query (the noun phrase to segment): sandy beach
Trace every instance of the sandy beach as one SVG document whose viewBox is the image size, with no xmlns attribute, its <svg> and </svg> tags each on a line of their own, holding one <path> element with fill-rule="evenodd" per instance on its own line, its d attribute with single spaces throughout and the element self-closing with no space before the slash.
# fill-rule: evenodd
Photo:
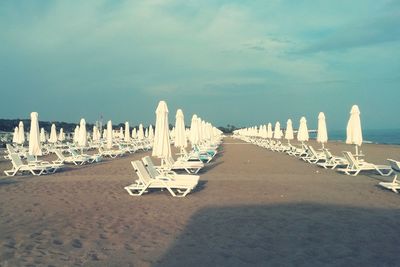
<svg viewBox="0 0 400 267">
<path fill-rule="evenodd" d="M 399 264 L 400 256 L 399 249 L 400 196 L 377 186 L 379 181 L 389 181 L 393 177 L 382 177 L 371 174 L 350 177 L 331 170 L 326 170 L 281 153 L 271 151 L 227 137 L 217 158 L 202 171 L 198 189 L 183 199 L 174 198 L 166 192 L 154 192 L 138 197 L 131 197 L 123 188 L 137 179 L 129 162 L 140 158 L 150 153 L 138 153 L 118 159 L 80 167 L 69 166 L 59 173 L 37 177 L 21 176 L 14 178 L 4 177 L 3 171 L 11 166 L 4 158 L 0 162 L 0 266 L 250 266 L 394 266 Z M 365 144 L 362 149 L 367 161 L 386 164 L 386 158 L 400 159 L 400 146 Z M 327 146 L 338 156 L 342 150 L 355 150 L 351 146 L 336 142 L 329 142 Z"/>
</svg>

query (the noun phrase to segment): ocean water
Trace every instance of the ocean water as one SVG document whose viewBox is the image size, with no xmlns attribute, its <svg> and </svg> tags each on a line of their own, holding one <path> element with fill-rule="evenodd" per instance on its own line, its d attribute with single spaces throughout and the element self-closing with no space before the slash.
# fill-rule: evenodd
<svg viewBox="0 0 400 267">
<path fill-rule="evenodd" d="M 364 130 L 363 128 L 363 137 L 364 143 L 368 143 L 389 144 L 393 144 L 400 145 L 400 129 L 378 129 Z M 346 137 L 346 130 L 328 130 L 328 139 L 332 141 L 345 141 Z M 316 138 L 316 133 L 311 133 L 310 136 L 312 138 Z"/>
</svg>

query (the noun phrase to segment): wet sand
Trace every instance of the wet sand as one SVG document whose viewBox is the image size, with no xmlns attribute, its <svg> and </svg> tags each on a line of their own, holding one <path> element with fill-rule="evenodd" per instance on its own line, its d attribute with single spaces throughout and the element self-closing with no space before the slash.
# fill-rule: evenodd
<svg viewBox="0 0 400 267">
<path fill-rule="evenodd" d="M 139 153 L 119 159 L 81 167 L 68 167 L 63 171 L 50 176 L 5 178 L 0 178 L 0 266 L 239 266 L 394 266 L 399 264 L 400 230 L 400 196 L 377 186 L 379 181 L 390 181 L 392 177 L 381 177 L 370 173 L 353 177 L 343 175 L 331 170 L 326 170 L 281 153 L 273 152 L 226 137 L 221 153 L 202 173 L 199 188 L 183 199 L 171 197 L 168 192 L 154 192 L 138 197 L 131 196 L 122 188 L 136 180 L 129 161 L 140 158 L 149 153 Z M 362 148 L 367 160 L 376 163 L 386 163 L 386 158 L 400 159 L 400 146 L 366 144 Z M 342 150 L 354 150 L 351 146 L 334 142 L 327 145 L 338 156 Z M 7 161 L 0 160 L 0 172 L 11 166 Z"/>
</svg>

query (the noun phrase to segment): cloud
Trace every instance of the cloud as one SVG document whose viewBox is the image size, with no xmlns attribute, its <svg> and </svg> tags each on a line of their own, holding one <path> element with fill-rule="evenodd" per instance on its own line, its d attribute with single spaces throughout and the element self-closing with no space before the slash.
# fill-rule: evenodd
<svg viewBox="0 0 400 267">
<path fill-rule="evenodd" d="M 377 45 L 388 42 L 396 42 L 400 40 L 400 12 L 394 14 L 383 16 L 377 18 L 359 21 L 350 25 L 347 25 L 338 29 L 326 37 L 316 41 L 303 49 L 296 52 L 300 53 L 311 53 L 329 51 L 334 51 L 343 50 L 367 46 Z"/>
</svg>

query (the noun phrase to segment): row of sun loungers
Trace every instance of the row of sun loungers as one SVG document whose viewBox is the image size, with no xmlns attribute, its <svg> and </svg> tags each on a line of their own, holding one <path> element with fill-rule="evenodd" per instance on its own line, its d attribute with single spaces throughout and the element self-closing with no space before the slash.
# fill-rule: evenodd
<svg viewBox="0 0 400 267">
<path fill-rule="evenodd" d="M 315 164 L 326 169 L 334 169 L 338 172 L 352 176 L 356 176 L 362 172 L 370 172 L 372 171 L 382 176 L 389 176 L 395 171 L 400 172 L 400 162 L 388 158 L 390 165 L 379 165 L 356 158 L 350 151 L 343 151 L 343 157 L 334 156 L 327 148 L 323 148 L 321 152 L 317 152 L 311 145 L 302 144 L 301 148 L 289 144 L 284 146 L 280 141 L 269 140 L 257 138 L 239 137 L 243 140 L 274 151 L 287 153 L 287 154 L 298 158 L 312 164 Z M 397 174 L 391 182 L 381 182 L 378 184 L 397 193 L 400 188 L 400 183 L 397 179 Z"/>
<path fill-rule="evenodd" d="M 121 157 L 128 153 L 135 153 L 138 149 L 145 151 L 151 149 L 151 143 L 146 140 L 141 141 L 135 141 L 128 143 L 121 142 L 114 145 L 118 149 L 104 149 L 102 144 L 96 147 L 98 149 L 98 153 L 92 154 L 86 154 L 84 151 L 96 149 L 94 145 L 83 148 L 77 147 L 72 144 L 65 143 L 55 144 L 47 144 L 44 155 L 47 155 L 54 152 L 58 159 L 50 163 L 46 161 L 39 160 L 28 153 L 27 148 L 17 145 L 6 144 L 6 155 L 3 157 L 11 161 L 13 168 L 3 172 L 8 176 L 14 176 L 18 173 L 23 174 L 30 173 L 36 176 L 44 174 L 50 174 L 61 168 L 65 164 L 83 165 L 102 161 L 102 159 L 107 157 L 112 158 Z M 23 159 L 27 163 L 22 163 Z"/>
</svg>

